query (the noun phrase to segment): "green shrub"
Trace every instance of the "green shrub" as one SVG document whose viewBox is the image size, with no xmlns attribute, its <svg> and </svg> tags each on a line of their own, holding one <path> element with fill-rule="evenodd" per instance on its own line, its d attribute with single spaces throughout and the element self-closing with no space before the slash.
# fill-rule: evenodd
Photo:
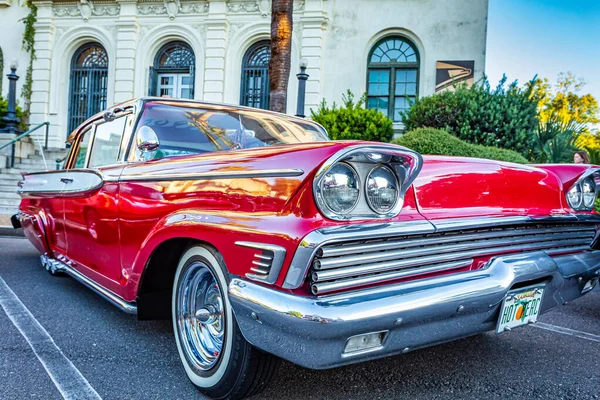
<svg viewBox="0 0 600 400">
<path fill-rule="evenodd" d="M 489 146 L 475 145 L 461 140 L 441 129 L 425 128 L 419 128 L 406 133 L 399 138 L 394 140 L 393 143 L 407 147 L 422 154 L 432 154 L 454 156 L 474 157 L 525 164 L 528 162 L 523 156 L 514 151 Z"/>
<path fill-rule="evenodd" d="M 359 140 L 389 142 L 393 136 L 393 122 L 386 116 L 378 111 L 364 108 L 366 100 L 366 93 L 354 104 L 354 94 L 348 89 L 346 95 L 342 95 L 343 106 L 338 108 L 334 101 L 332 108 L 328 108 L 325 100 L 322 101 L 317 111 L 311 110 L 311 116 L 314 121 L 324 126 L 332 140 Z"/>
<path fill-rule="evenodd" d="M 495 89 L 491 88 L 489 83 L 486 79 L 469 87 L 465 85 L 459 85 L 452 91 L 445 91 L 426 97 L 417 100 L 403 117 L 403 121 L 407 131 L 427 127 L 443 129 L 463 140 L 475 144 L 499 147 L 516 151 L 522 154 L 527 153 L 531 135 L 535 132 L 538 123 L 537 114 L 537 104 L 531 97 L 531 89 L 523 89 L 519 88 L 516 81 L 506 87 L 506 77 L 503 77 Z"/>
</svg>

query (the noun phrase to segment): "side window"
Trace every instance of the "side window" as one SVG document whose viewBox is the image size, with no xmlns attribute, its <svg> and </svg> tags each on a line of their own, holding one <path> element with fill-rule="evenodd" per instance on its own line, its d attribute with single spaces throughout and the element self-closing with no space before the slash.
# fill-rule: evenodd
<svg viewBox="0 0 600 400">
<path fill-rule="evenodd" d="M 80 144 L 77 150 L 78 152 L 75 163 L 74 168 L 85 168 L 85 163 L 89 149 L 92 135 L 92 129 L 90 129 L 84 133 L 80 140 Z"/>
<path fill-rule="evenodd" d="M 88 168 L 99 167 L 116 163 L 118 158 L 122 138 L 127 118 L 125 117 L 121 117 L 109 122 L 107 122 L 97 125 L 95 132 L 88 165 Z"/>
</svg>

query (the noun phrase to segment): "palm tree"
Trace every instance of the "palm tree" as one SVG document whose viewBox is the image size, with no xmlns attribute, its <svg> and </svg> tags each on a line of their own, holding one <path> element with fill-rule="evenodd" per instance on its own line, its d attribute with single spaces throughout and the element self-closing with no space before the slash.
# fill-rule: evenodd
<svg viewBox="0 0 600 400">
<path fill-rule="evenodd" d="M 270 94 L 270 109 L 274 111 L 285 113 L 287 100 L 287 89 L 291 66 L 291 44 L 292 32 L 293 0 L 272 0 L 271 40 L 270 44 L 271 52 L 271 58 L 269 64 Z"/>
</svg>

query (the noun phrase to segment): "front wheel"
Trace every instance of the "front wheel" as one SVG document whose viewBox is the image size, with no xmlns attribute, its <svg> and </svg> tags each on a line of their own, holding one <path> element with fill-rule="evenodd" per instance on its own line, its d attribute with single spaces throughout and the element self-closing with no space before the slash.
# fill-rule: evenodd
<svg viewBox="0 0 600 400">
<path fill-rule="evenodd" d="M 276 370 L 278 359 L 253 347 L 243 337 L 235 319 L 227 294 L 228 274 L 221 256 L 211 248 L 198 245 L 187 249 L 181 258 L 175 276 L 172 300 L 172 318 L 178 352 L 185 370 L 190 380 L 203 392 L 215 399 L 239 399 L 257 394 L 262 391 Z"/>
</svg>

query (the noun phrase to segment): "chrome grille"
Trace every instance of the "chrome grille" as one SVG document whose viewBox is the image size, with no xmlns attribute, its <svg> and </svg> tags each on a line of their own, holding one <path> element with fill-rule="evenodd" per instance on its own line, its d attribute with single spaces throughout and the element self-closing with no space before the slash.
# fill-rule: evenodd
<svg viewBox="0 0 600 400">
<path fill-rule="evenodd" d="M 487 258 L 501 254 L 519 252 L 544 251 L 549 255 L 588 250 L 596 231 L 596 225 L 584 223 L 576 224 L 538 224 L 467 230 L 411 236 L 409 235 L 369 240 L 328 243 L 318 249 L 313 259 L 310 274 L 311 291 L 315 294 L 324 294 L 335 291 L 349 289 L 364 285 L 389 281 L 407 277 L 457 269 L 471 266 L 476 258 Z"/>
</svg>

